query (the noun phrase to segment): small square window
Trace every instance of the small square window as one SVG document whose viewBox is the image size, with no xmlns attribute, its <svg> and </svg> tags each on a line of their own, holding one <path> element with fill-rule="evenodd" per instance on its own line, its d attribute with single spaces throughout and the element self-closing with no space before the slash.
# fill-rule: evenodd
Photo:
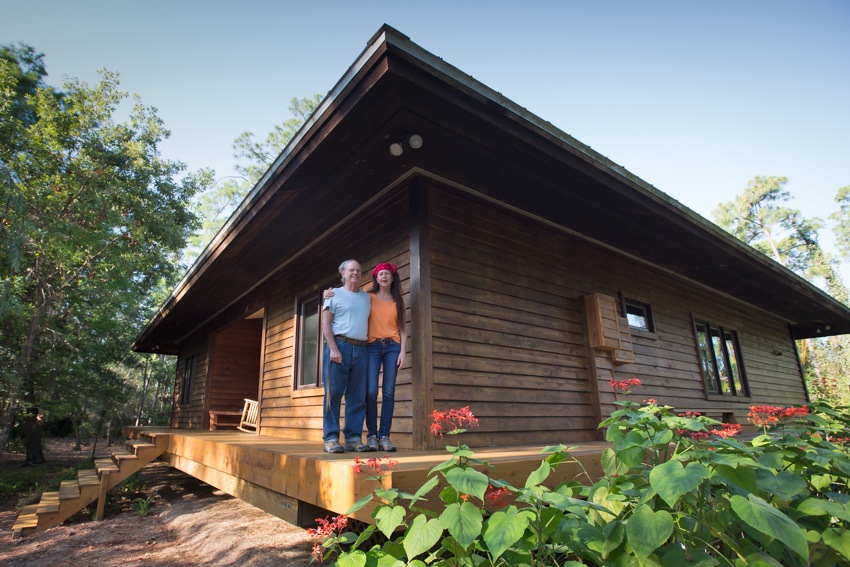
<svg viewBox="0 0 850 567">
<path fill-rule="evenodd" d="M 624 311 L 630 327 L 639 330 L 649 332 L 654 332 L 654 325 L 652 321 L 651 312 L 649 304 L 626 298 L 624 300 Z"/>
</svg>

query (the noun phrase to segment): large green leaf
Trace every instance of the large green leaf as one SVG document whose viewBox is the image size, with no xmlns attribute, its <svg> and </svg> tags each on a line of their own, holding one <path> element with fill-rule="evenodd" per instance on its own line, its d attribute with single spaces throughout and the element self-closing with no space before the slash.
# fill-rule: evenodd
<svg viewBox="0 0 850 567">
<path fill-rule="evenodd" d="M 648 556 L 665 543 L 673 532 L 674 522 L 672 515 L 665 510 L 654 511 L 647 505 L 640 505 L 629 519 L 626 528 L 629 544 L 641 563 L 645 561 Z"/>
<path fill-rule="evenodd" d="M 427 551 L 438 542 L 443 533 L 443 529 L 439 520 L 435 519 L 428 520 L 425 515 L 419 515 L 414 520 L 404 537 L 403 544 L 408 560 L 412 559 L 418 555 Z"/>
<path fill-rule="evenodd" d="M 515 505 L 505 510 L 497 511 L 488 518 L 484 527 L 483 538 L 494 560 L 499 558 L 503 553 L 521 538 L 530 522 L 530 516 L 523 514 L 518 514 Z"/>
<path fill-rule="evenodd" d="M 439 519 L 441 526 L 449 532 L 462 546 L 467 547 L 477 539 L 481 534 L 483 519 L 481 512 L 475 506 L 468 502 L 459 502 L 446 507 Z"/>
<path fill-rule="evenodd" d="M 731 506 L 736 515 L 743 521 L 753 528 L 764 534 L 781 541 L 804 560 L 808 561 L 809 552 L 804 532 L 801 527 L 780 511 L 757 496 L 749 494 L 747 498 L 738 495 L 731 497 Z"/>
<path fill-rule="evenodd" d="M 805 480 L 800 474 L 796 474 L 785 470 L 781 470 L 774 475 L 771 470 L 761 469 L 755 471 L 759 487 L 765 494 L 774 495 L 786 500 L 791 500 L 795 495 L 808 493 L 808 486 Z"/>
<path fill-rule="evenodd" d="M 401 506 L 382 506 L 376 510 L 375 514 L 376 524 L 379 529 L 388 539 L 398 526 L 403 522 L 405 515 L 405 508 Z"/>
<path fill-rule="evenodd" d="M 822 536 L 824 543 L 842 555 L 845 559 L 850 560 L 850 532 L 845 531 L 841 532 L 833 528 L 830 528 L 825 531 Z"/>
<path fill-rule="evenodd" d="M 674 507 L 681 496 L 695 489 L 710 476 L 710 471 L 704 464 L 693 462 L 683 467 L 680 461 L 674 459 L 653 467 L 650 473 L 650 482 L 653 488 L 669 506 Z"/>
<path fill-rule="evenodd" d="M 365 567 L 367 560 L 366 554 L 360 550 L 356 550 L 339 555 L 337 561 L 337 565 L 340 567 Z"/>
<path fill-rule="evenodd" d="M 819 498 L 807 498 L 796 506 L 797 511 L 813 516 L 830 515 L 850 523 L 850 513 L 845 505 L 838 502 L 830 501 Z"/>
<path fill-rule="evenodd" d="M 446 479 L 452 487 L 462 494 L 470 494 L 482 500 L 489 484 L 489 478 L 484 474 L 471 468 L 458 468 L 450 469 L 446 475 Z"/>
<path fill-rule="evenodd" d="M 541 484 L 551 473 L 551 466 L 548 462 L 544 460 L 537 469 L 530 474 L 526 482 L 525 487 L 527 488 Z"/>
</svg>

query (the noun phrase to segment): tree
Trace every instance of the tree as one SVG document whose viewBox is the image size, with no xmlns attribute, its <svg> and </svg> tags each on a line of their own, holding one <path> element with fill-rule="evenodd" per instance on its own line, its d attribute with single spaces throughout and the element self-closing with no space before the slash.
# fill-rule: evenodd
<svg viewBox="0 0 850 567">
<path fill-rule="evenodd" d="M 839 273 L 836 261 L 819 245 L 818 232 L 824 225 L 818 218 L 806 219 L 800 211 L 782 205 L 792 198 L 785 188 L 787 177 L 754 177 L 748 184 L 746 190 L 731 202 L 719 204 L 714 211 L 715 222 L 741 240 L 812 282 L 823 287 L 837 300 L 848 303 L 848 292 Z M 846 336 L 799 341 L 798 345 L 809 390 L 812 395 L 839 403 L 849 402 L 848 392 L 850 363 L 850 345 Z M 850 228 L 850 196 L 845 195 L 842 210 L 846 216 L 846 226 Z"/>
<path fill-rule="evenodd" d="M 81 407 L 97 400 L 106 406 L 116 380 L 115 366 L 127 362 L 131 337 L 150 315 L 153 291 L 172 285 L 178 275 L 175 261 L 197 219 L 186 204 L 209 179 L 205 172 L 177 179 L 186 166 L 160 157 L 159 144 L 170 135 L 154 110 L 143 105 L 137 95 L 125 121 L 116 121 L 117 108 L 129 95 L 119 90 L 118 74 L 103 70 L 95 87 L 70 78 L 59 92 L 43 84 L 42 57 L 30 48 L 6 49 L 0 59 L 0 226 L 0 361 L 0 451 L 4 447 L 14 420 L 22 414 L 29 462 L 42 462 L 40 416 L 42 407 Z M 22 89 L 21 76 L 27 76 L 28 87 Z"/>
<path fill-rule="evenodd" d="M 195 260 L 218 232 L 226 221 L 265 172 L 318 106 L 321 101 L 321 95 L 315 93 L 312 98 L 291 99 L 289 109 L 291 117 L 272 129 L 263 142 L 255 142 L 252 132 L 244 132 L 233 142 L 234 156 L 237 160 L 236 170 L 240 175 L 221 178 L 214 183 L 201 195 L 196 204 L 195 211 L 201 222 L 199 229 L 190 237 L 189 244 L 183 254 L 183 261 L 186 266 Z"/>
</svg>

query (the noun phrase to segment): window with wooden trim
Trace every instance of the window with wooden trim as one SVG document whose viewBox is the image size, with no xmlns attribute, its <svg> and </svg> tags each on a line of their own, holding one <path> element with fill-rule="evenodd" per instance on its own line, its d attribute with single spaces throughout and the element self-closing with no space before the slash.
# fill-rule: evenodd
<svg viewBox="0 0 850 567">
<path fill-rule="evenodd" d="M 694 320 L 695 332 L 706 393 L 716 395 L 749 396 L 749 394 L 737 332 L 702 320 Z"/>
<path fill-rule="evenodd" d="M 655 332 L 651 309 L 649 304 L 637 300 L 623 297 L 623 310 L 630 328 L 651 333 Z"/>
<path fill-rule="evenodd" d="M 317 290 L 297 300 L 296 354 L 295 369 L 296 367 L 295 389 L 317 388 L 322 386 L 322 370 L 324 341 L 321 328 L 322 290 Z"/>
<path fill-rule="evenodd" d="M 180 400 L 180 404 L 190 404 L 192 400 L 192 389 L 195 369 L 194 368 L 194 355 L 187 357 L 184 363 L 182 373 L 182 380 Z"/>
</svg>

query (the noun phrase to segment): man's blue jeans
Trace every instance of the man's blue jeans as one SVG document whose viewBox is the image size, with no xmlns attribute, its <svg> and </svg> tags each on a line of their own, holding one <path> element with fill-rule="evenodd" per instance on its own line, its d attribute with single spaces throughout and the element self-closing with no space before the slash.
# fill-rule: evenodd
<svg viewBox="0 0 850 567">
<path fill-rule="evenodd" d="M 356 441 L 361 443 L 366 406 L 366 381 L 368 361 L 366 347 L 353 345 L 341 340 L 335 339 L 342 356 L 342 363 L 330 362 L 330 351 L 327 344 L 324 349 L 324 389 L 325 395 L 323 417 L 323 441 L 339 441 L 341 404 L 343 396 L 345 397 L 345 422 L 343 430 L 343 438 L 345 442 Z"/>
<path fill-rule="evenodd" d="M 400 352 L 400 344 L 394 341 L 383 343 L 375 341 L 367 345 L 368 353 L 368 374 L 366 396 L 366 425 L 369 436 L 389 437 L 392 423 L 394 408 L 394 394 L 398 369 L 397 363 Z M 377 405 L 379 374 L 383 366 L 382 399 L 380 418 L 380 428 L 378 429 L 377 416 L 378 418 Z"/>
</svg>

